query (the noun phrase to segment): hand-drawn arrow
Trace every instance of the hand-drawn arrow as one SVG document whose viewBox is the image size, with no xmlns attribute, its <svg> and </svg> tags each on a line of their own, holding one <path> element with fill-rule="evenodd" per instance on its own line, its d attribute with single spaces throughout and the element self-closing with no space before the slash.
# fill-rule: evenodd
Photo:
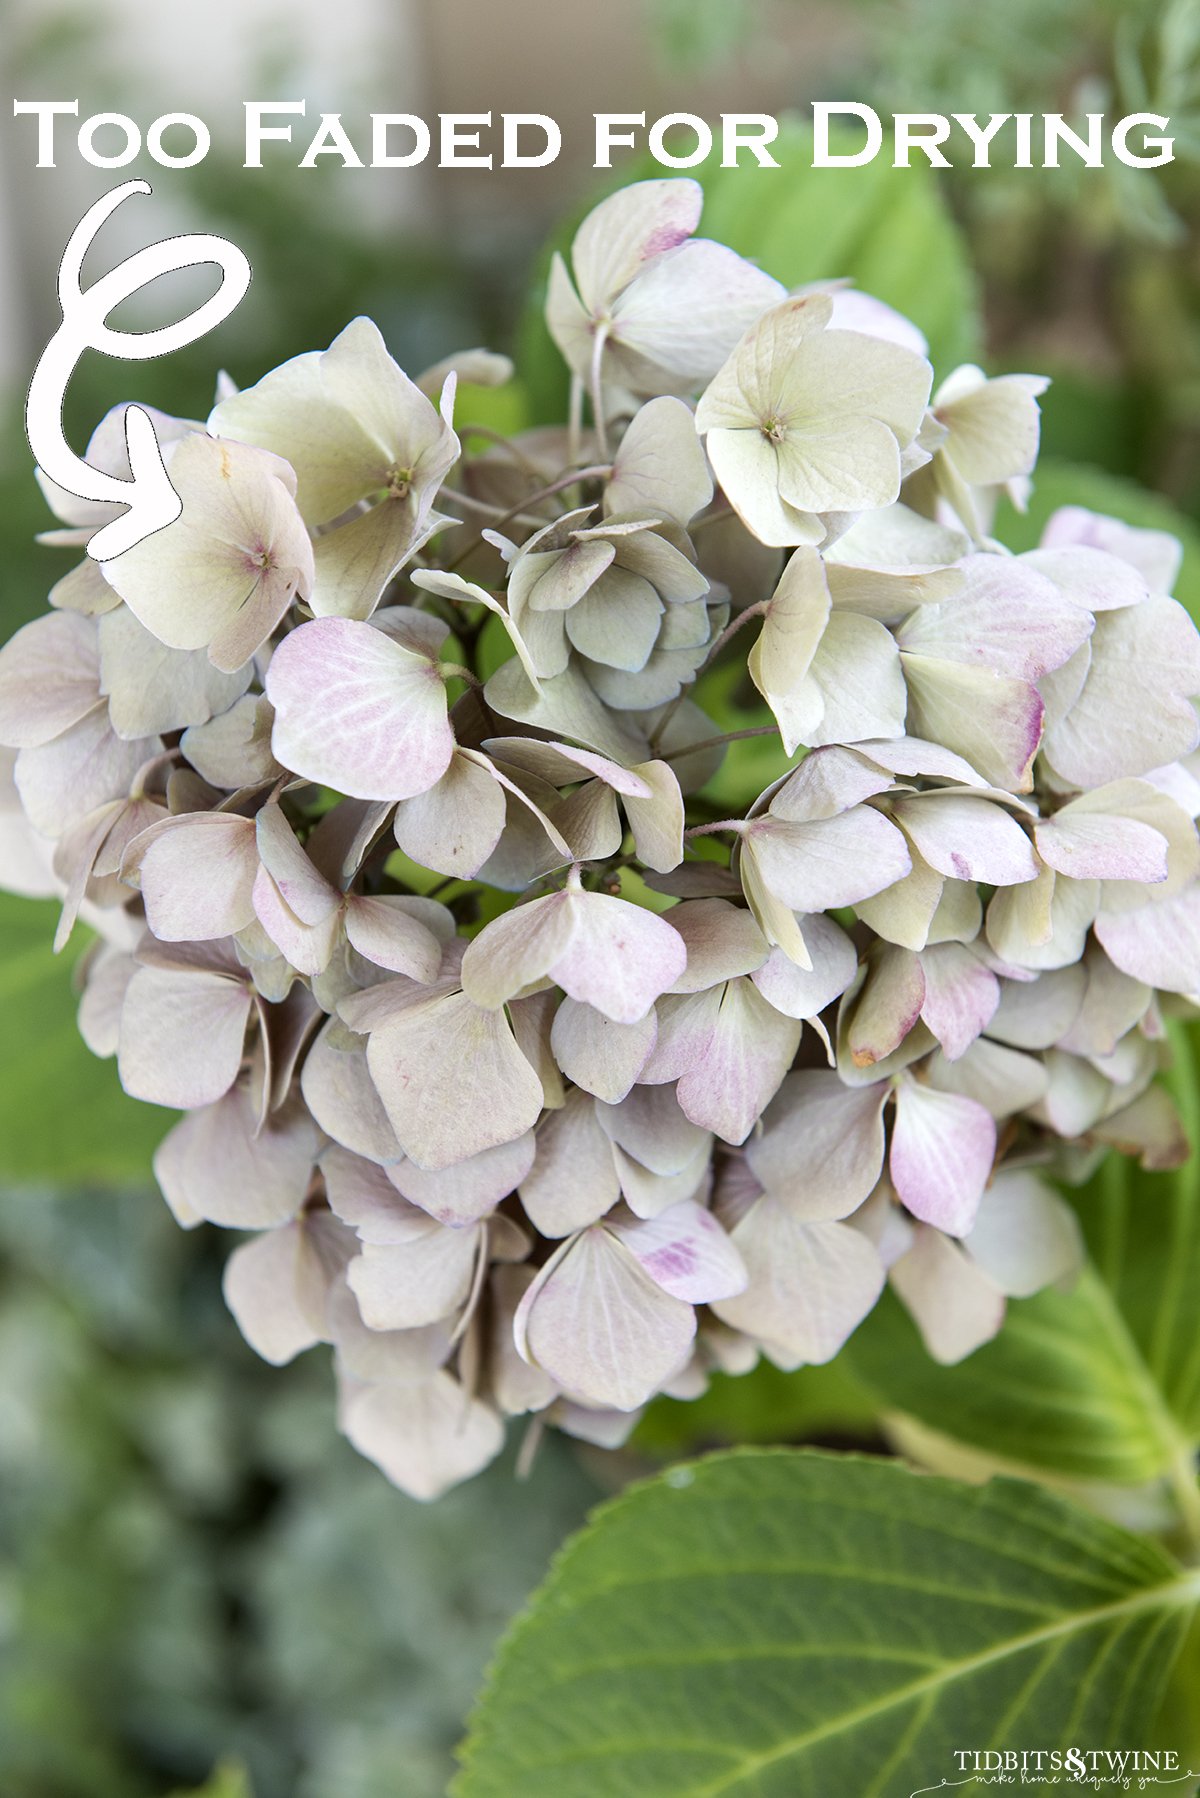
<svg viewBox="0 0 1200 1798">
<path fill-rule="evenodd" d="M 234 310 L 247 290 L 252 272 L 246 256 L 229 241 L 210 234 L 181 235 L 152 244 L 135 253 L 83 291 L 80 282 L 83 259 L 102 224 L 130 194 L 153 192 L 147 181 L 130 180 L 95 202 L 74 230 L 63 255 L 57 284 L 63 320 L 41 356 L 30 384 L 25 413 L 26 436 L 40 468 L 61 488 L 83 499 L 124 505 L 129 509 L 92 535 L 86 552 L 97 561 L 109 560 L 175 520 L 183 506 L 170 483 L 151 419 L 144 410 L 131 404 L 125 411 L 125 432 L 131 475 L 128 480 L 100 471 L 73 453 L 63 430 L 63 406 L 67 384 L 84 350 L 92 348 L 124 360 L 144 360 L 171 353 L 208 333 Z M 154 331 L 136 332 L 111 330 L 105 322 L 111 310 L 162 274 L 206 263 L 218 266 L 223 277 L 215 294 L 183 319 Z"/>
</svg>

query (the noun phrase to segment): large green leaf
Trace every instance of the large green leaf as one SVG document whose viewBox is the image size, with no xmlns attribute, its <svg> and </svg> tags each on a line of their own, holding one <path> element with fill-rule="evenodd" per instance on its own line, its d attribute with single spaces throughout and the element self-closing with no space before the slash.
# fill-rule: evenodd
<svg viewBox="0 0 1200 1798">
<path fill-rule="evenodd" d="M 502 1646 L 466 1745 L 456 1798 L 718 1798 L 719 1793 L 771 1798 L 897 1798 L 963 1778 L 952 1754 L 962 1748 L 1151 1747 L 1146 1732 L 1200 1596 L 1200 1572 L 1183 1573 L 1159 1548 L 1030 1485 L 1004 1479 L 980 1488 L 913 1474 L 894 1462 L 750 1449 L 674 1470 L 614 1501 L 565 1550 L 545 1585 Z"/>
<path fill-rule="evenodd" d="M 796 121 L 785 122 L 774 150 L 780 169 L 704 167 L 690 172 L 706 191 L 700 234 L 730 245 L 790 287 L 845 276 L 913 319 L 927 335 L 935 368 L 941 374 L 979 353 L 980 335 L 977 288 L 963 241 L 930 168 L 893 169 L 883 158 L 858 168 L 812 169 L 812 130 Z M 543 422 L 562 420 L 568 376 L 541 318 L 548 253 L 541 266 L 522 333 L 519 361 L 536 417 Z M 660 177 L 670 172 L 650 160 L 622 169 L 603 192 L 633 180 Z M 567 252 L 579 214 L 558 232 L 549 248 Z M 830 135 L 833 149 L 855 149 L 858 142 Z"/>
<path fill-rule="evenodd" d="M 174 1115 L 127 1098 L 119 1086 L 114 1063 L 95 1059 L 78 1035 L 75 997 L 71 985 L 71 966 L 84 947 L 88 932 L 80 930 L 65 954 L 56 958 L 51 949 L 58 911 L 57 905 L 0 894 L 0 1180 L 15 1181 L 149 1182 L 150 1158 Z"/>
</svg>

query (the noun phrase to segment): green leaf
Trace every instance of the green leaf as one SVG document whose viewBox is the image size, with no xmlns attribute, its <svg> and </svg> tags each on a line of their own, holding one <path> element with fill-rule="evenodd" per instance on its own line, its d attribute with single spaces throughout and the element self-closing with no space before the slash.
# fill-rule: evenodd
<svg viewBox="0 0 1200 1798">
<path fill-rule="evenodd" d="M 1128 1485 L 1164 1478 L 1171 1486 L 1182 1521 L 1200 1536 L 1200 1495 L 1195 1482 L 1195 1451 L 1200 1439 L 1200 1340 L 1196 1332 L 1195 1295 L 1200 1283 L 1200 1167 L 1194 1154 L 1183 1167 L 1169 1173 L 1146 1173 L 1126 1157 L 1110 1156 L 1093 1179 L 1071 1195 L 1089 1246 L 1090 1262 L 1071 1291 L 1047 1290 L 1026 1301 L 1013 1301 L 1000 1334 L 955 1367 L 941 1367 L 930 1360 L 907 1314 L 891 1297 L 867 1320 L 847 1349 L 851 1369 L 882 1402 L 949 1438 L 1016 1466 L 1072 1480 Z M 1193 1059 L 1187 1034 L 1174 1028 L 1176 1063 L 1169 1080 L 1195 1144 L 1198 1122 Z"/>
<path fill-rule="evenodd" d="M 843 1355 L 830 1363 L 787 1372 L 763 1360 L 749 1373 L 736 1376 L 715 1372 L 706 1391 L 698 1398 L 684 1401 L 660 1396 L 650 1404 L 632 1439 L 634 1446 L 657 1460 L 697 1453 L 700 1449 L 742 1445 L 846 1441 L 863 1448 L 879 1440 L 877 1425 L 878 1406 L 853 1378 Z"/>
<path fill-rule="evenodd" d="M 92 1184 L 149 1183 L 151 1155 L 172 1121 L 173 1114 L 129 1099 L 120 1088 L 114 1062 L 95 1059 L 78 1034 L 70 968 L 86 946 L 87 932 L 78 929 L 68 949 L 58 958 L 52 952 L 58 905 L 0 894 L 0 1069 L 0 1179 L 17 1182 L 85 1180 Z"/>
<path fill-rule="evenodd" d="M 886 1798 L 961 1778 L 952 1750 L 965 1747 L 1130 1748 L 1154 1712 L 1200 1596 L 1200 1572 L 1184 1573 L 1161 1549 L 1024 1482 L 996 1480 L 981 1488 L 914 1474 L 894 1462 L 749 1449 L 676 1469 L 614 1501 L 567 1547 L 538 1596 L 503 1644 L 468 1737 L 455 1798 L 716 1798 L 723 1793 L 769 1798 Z"/>
<path fill-rule="evenodd" d="M 1184 548 L 1183 567 L 1175 588 L 1176 598 L 1200 621 L 1200 529 L 1162 497 L 1094 467 L 1048 459 L 1038 463 L 1032 496 L 1026 514 L 1017 513 L 1006 501 L 997 519 L 997 536 L 1013 550 L 1022 551 L 1035 547 L 1051 514 L 1062 506 L 1075 505 L 1114 516 L 1131 525 L 1165 531 L 1180 538 Z M 1042 403 L 1047 412 L 1053 409 L 1054 395 L 1052 388 Z"/>
<path fill-rule="evenodd" d="M 931 168 L 893 169 L 883 158 L 858 168 L 812 169 L 812 129 L 793 120 L 785 121 L 773 150 L 780 169 L 703 167 L 690 172 L 703 186 L 706 200 L 699 233 L 728 245 L 791 287 L 845 276 L 912 319 L 928 337 L 933 364 L 941 376 L 980 353 L 979 296 L 962 238 Z M 541 317 L 550 250 L 568 251 L 581 210 L 557 232 L 543 259 L 522 330 L 518 360 L 536 419 L 545 422 L 562 420 L 568 376 Z M 636 179 L 661 178 L 667 171 L 648 159 L 629 167 L 590 197 L 588 209 L 605 193 Z M 830 132 L 833 150 L 857 149 L 859 140 Z"/>
</svg>

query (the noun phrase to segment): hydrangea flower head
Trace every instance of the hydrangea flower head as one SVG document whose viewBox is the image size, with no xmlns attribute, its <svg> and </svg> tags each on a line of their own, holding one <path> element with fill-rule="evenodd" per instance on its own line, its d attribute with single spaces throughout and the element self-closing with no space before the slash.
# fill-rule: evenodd
<svg viewBox="0 0 1200 1798">
<path fill-rule="evenodd" d="M 247 1340 L 272 1363 L 331 1347 L 342 1431 L 396 1483 L 427 1500 L 493 1459 L 510 1417 L 616 1445 L 656 1393 L 695 1397 L 713 1371 L 828 1362 L 892 1283 L 937 1361 L 959 1360 L 1001 1328 L 1006 1300 L 1070 1277 L 1081 1256 L 1078 1224 L 1053 1185 L 1114 1145 L 1162 1168 L 1187 1150 L 1162 1088 L 1163 1013 L 1200 995 L 1199 635 L 1169 591 L 1179 561 L 1172 540 L 1070 507 L 1051 519 L 1039 549 L 1014 557 L 989 537 L 995 494 L 1020 490 L 1035 468 L 1040 380 L 958 369 L 936 388 L 920 332 L 871 297 L 836 289 L 795 294 L 723 247 L 699 238 L 700 188 L 665 179 L 630 187 L 598 205 L 552 272 L 547 315 L 574 390 L 566 427 L 481 444 L 453 427 L 454 373 L 503 380 L 508 364 L 473 350 L 410 379 L 367 319 L 219 402 L 208 422 L 154 419 L 184 509 L 178 521 L 100 569 L 87 559 L 0 653 L 4 876 L 14 889 L 62 896 L 61 944 L 81 918 L 92 931 L 79 1028 L 136 1099 L 180 1111 L 154 1166 L 179 1224 L 240 1230 L 224 1293 Z M 774 777 L 716 801 L 727 736 L 704 708 L 732 685 L 759 695 Z M 109 518 L 42 483 L 72 546 Z M 97 464 L 120 461 L 120 412 L 92 440 Z"/>
</svg>

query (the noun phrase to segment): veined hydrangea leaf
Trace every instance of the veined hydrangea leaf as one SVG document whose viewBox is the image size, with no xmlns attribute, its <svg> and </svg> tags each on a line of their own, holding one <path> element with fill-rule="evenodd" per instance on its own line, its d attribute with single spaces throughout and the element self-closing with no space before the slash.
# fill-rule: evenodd
<svg viewBox="0 0 1200 1798">
<path fill-rule="evenodd" d="M 1141 1739 L 1196 1609 L 1200 1580 L 1154 1545 L 1019 1481 L 975 1486 L 915 1476 L 899 1464 L 810 1453 L 742 1450 L 671 1471 L 613 1501 L 571 1545 L 501 1648 L 465 1745 L 454 1798 L 590 1798 L 601 1789 L 662 1798 L 686 1790 L 729 1798 L 908 1791 L 960 1775 L 952 1749 L 966 1740 L 1017 1749 L 1060 1733 L 1101 1750 Z"/>
</svg>

